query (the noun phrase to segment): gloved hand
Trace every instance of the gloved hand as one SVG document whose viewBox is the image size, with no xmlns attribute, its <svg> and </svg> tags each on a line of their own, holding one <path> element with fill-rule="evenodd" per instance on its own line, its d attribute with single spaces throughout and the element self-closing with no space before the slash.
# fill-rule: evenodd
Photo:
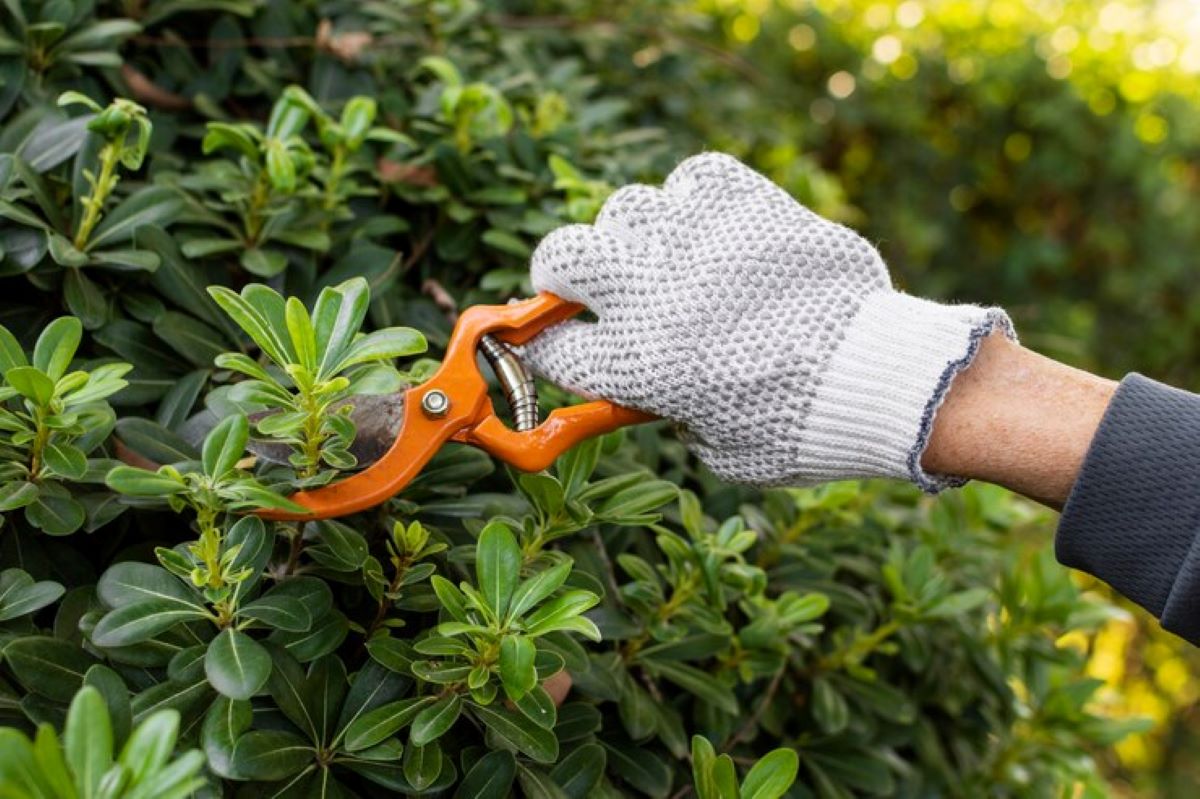
<svg viewBox="0 0 1200 799">
<path fill-rule="evenodd" d="M 533 287 L 587 305 L 599 321 L 570 320 L 545 331 L 523 348 L 523 358 L 541 376 L 585 396 L 602 398 L 676 421 L 687 444 L 716 474 L 731 481 L 767 485 L 806 485 L 857 477 L 909 478 L 930 492 L 962 481 L 925 473 L 919 464 L 935 415 L 956 373 L 969 365 L 983 337 L 997 329 L 1013 337 L 1011 322 L 1001 309 L 934 303 L 896 292 L 878 251 L 853 231 L 815 215 L 765 178 L 729 156 L 709 152 L 683 161 L 659 189 L 636 184 L 616 191 L 604 205 L 594 225 L 571 225 L 552 232 L 538 245 L 532 260 Z"/>
</svg>

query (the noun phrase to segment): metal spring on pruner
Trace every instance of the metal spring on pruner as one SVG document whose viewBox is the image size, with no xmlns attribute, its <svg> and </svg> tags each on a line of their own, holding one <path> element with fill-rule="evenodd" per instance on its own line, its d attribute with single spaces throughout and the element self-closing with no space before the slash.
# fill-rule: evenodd
<svg viewBox="0 0 1200 799">
<path fill-rule="evenodd" d="M 521 432 L 531 430 L 538 426 L 539 420 L 538 398 L 533 376 L 513 351 L 508 346 L 489 335 L 484 335 L 480 340 L 479 348 L 495 373 L 512 411 L 514 428 Z"/>
</svg>

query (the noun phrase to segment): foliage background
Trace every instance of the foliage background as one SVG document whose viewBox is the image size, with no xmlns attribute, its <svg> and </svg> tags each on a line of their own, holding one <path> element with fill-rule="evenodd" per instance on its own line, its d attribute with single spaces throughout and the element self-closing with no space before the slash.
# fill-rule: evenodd
<svg viewBox="0 0 1200 799">
<path fill-rule="evenodd" d="M 656 86 L 647 73 L 671 80 L 671 94 L 638 97 L 690 147 L 724 149 L 744 157 L 826 213 L 858 227 L 877 243 L 901 286 L 914 293 L 1005 305 L 1012 313 L 1025 343 L 1054 357 L 1116 379 L 1132 370 L 1192 390 L 1200 389 L 1200 303 L 1197 280 L 1200 119 L 1200 4 L 1191 1 L 1073 2 L 1069 0 L 904 2 L 822 0 L 718 2 L 679 5 L 666 24 L 653 22 L 661 8 L 620 26 L 622 31 L 666 28 L 667 34 L 643 39 L 625 72 L 631 89 Z M 1197 733 L 1197 654 L 1132 607 L 1137 622 L 1117 621 L 1088 644 L 1093 673 L 1109 682 L 1111 703 L 1157 719 L 1155 730 L 1120 743 L 1107 765 L 1138 795 L 1185 796 L 1195 790 Z M 715 49 L 702 56 L 695 37 Z"/>
<path fill-rule="evenodd" d="M 93 54 L 56 64 L 32 42 L 3 43 L 0 152 L 20 151 L 59 90 L 72 87 L 102 100 L 120 94 L 147 104 L 155 124 L 153 156 L 139 181 L 172 185 L 198 156 L 203 120 L 264 119 L 264 102 L 297 81 L 333 108 L 357 92 L 377 96 L 382 117 L 421 139 L 421 149 L 380 148 L 361 183 L 404 211 L 307 261 L 290 250 L 286 289 L 302 295 L 351 273 L 365 273 L 382 291 L 371 306 L 372 323 L 420 326 L 436 349 L 447 331 L 439 301 L 464 305 L 524 291 L 524 260 L 537 237 L 564 219 L 587 219 L 610 187 L 635 179 L 658 181 L 683 154 L 706 148 L 728 150 L 763 170 L 821 212 L 855 225 L 878 243 L 902 286 L 918 294 L 1002 303 L 1011 310 L 1027 344 L 1115 378 L 1132 369 L 1197 390 L 1200 305 L 1192 295 L 1200 224 L 1194 214 L 1199 127 L 1190 106 L 1200 87 L 1200 14 L 1195 3 L 946 0 L 942 2 L 608 2 L 422 3 L 144 2 L 69 3 L 78 18 L 139 19 L 144 29 L 106 38 Z M 1195 655 L 1136 616 L 1111 621 L 1096 635 L 1077 631 L 1057 643 L 1087 652 L 1089 672 L 1106 682 L 1105 713 L 1151 715 L 1154 730 L 1097 753 L 1116 786 L 1134 795 L 1190 796 L 1196 783 Z M 39 276 L 7 280 L 2 322 L 26 339 L 65 309 L 85 317 L 89 352 L 128 359 L 137 366 L 121 407 L 144 410 L 183 380 L 210 382 L 211 353 L 189 352 L 167 323 L 154 324 L 158 295 L 177 305 L 182 291 L 162 268 L 153 278 L 80 270 Z M 990 579 L 1007 579 L 1048 545 L 1052 521 L 987 490 L 916 507 L 910 493 L 872 488 L 800 499 L 802 528 L 825 533 L 908 518 L 953 557 L 986 528 Z M 489 121 L 440 116 L 438 87 L 420 64 L 430 54 L 445 54 L 467 78 L 492 86 L 507 99 L 531 150 L 508 152 L 487 145 Z M 668 438 L 639 433 L 636 459 L 670 479 L 700 481 L 709 514 L 732 514 L 748 496 L 695 476 Z M 1017 652 L 1037 651 L 1049 626 L 1035 614 L 1003 628 Z M 211 258 L 191 262 L 206 283 L 245 279 L 250 265 Z M 461 122 L 468 130 L 469 171 L 456 170 Z M 549 153 L 563 154 L 575 168 L 544 169 Z M 172 233 L 197 238 L 203 225 L 191 219 Z M 106 560 L 116 546 L 102 541 L 88 544 Z M 367 195 L 343 198 L 348 207 L 367 207 Z M 229 335 L 216 316 L 197 316 Z"/>
</svg>

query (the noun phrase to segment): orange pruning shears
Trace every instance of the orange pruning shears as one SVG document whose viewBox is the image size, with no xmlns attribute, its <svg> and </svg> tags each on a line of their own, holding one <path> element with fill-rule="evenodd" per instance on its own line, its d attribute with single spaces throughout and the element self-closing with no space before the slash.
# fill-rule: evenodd
<svg viewBox="0 0 1200 799">
<path fill-rule="evenodd" d="M 429 380 L 395 396 L 400 402 L 400 423 L 393 442 L 377 461 L 356 475 L 320 488 L 294 493 L 288 498 L 309 510 L 305 513 L 274 510 L 259 511 L 260 516 L 274 520 L 316 520 L 346 515 L 381 504 L 399 492 L 414 479 L 445 442 L 451 440 L 475 446 L 524 472 L 546 469 L 559 456 L 579 441 L 626 426 L 653 420 L 654 416 L 601 400 L 554 410 L 539 424 L 532 378 L 507 344 L 522 345 L 546 328 L 582 312 L 583 306 L 543 292 L 534 298 L 507 305 L 471 307 L 462 313 L 453 330 L 442 364 Z M 498 417 L 477 364 L 477 353 L 482 353 L 492 366 L 512 410 L 516 430 L 509 427 Z"/>
</svg>

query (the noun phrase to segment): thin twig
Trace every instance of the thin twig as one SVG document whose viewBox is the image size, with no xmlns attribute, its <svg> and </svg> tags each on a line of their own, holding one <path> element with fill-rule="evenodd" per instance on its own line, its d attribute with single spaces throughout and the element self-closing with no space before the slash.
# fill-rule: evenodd
<svg viewBox="0 0 1200 799">
<path fill-rule="evenodd" d="M 768 706 L 773 700 L 781 684 L 782 679 L 787 669 L 786 659 L 784 664 L 778 669 L 757 707 L 751 715 L 742 726 L 722 748 L 722 752 L 728 752 L 739 742 L 745 739 L 758 723 Z"/>
<path fill-rule="evenodd" d="M 616 578 L 614 566 L 609 556 L 602 537 L 599 532 L 598 528 L 593 528 L 591 534 L 597 552 L 603 564 L 608 583 L 613 593 L 614 600 L 619 600 L 620 594 L 620 588 Z"/>
<path fill-rule="evenodd" d="M 426 278 L 421 285 L 421 291 L 432 299 L 435 304 L 452 323 L 456 321 L 458 316 L 457 303 L 441 283 L 434 278 Z"/>
<path fill-rule="evenodd" d="M 431 226 L 415 244 L 412 251 L 404 260 L 401 266 L 401 273 L 406 272 L 420 260 L 428 250 L 433 240 L 436 227 Z"/>
<path fill-rule="evenodd" d="M 300 556 L 304 545 L 303 540 L 303 522 L 295 522 L 294 531 L 290 541 L 289 556 L 284 572 L 285 576 L 293 575 L 296 571 L 299 565 Z"/>
</svg>

